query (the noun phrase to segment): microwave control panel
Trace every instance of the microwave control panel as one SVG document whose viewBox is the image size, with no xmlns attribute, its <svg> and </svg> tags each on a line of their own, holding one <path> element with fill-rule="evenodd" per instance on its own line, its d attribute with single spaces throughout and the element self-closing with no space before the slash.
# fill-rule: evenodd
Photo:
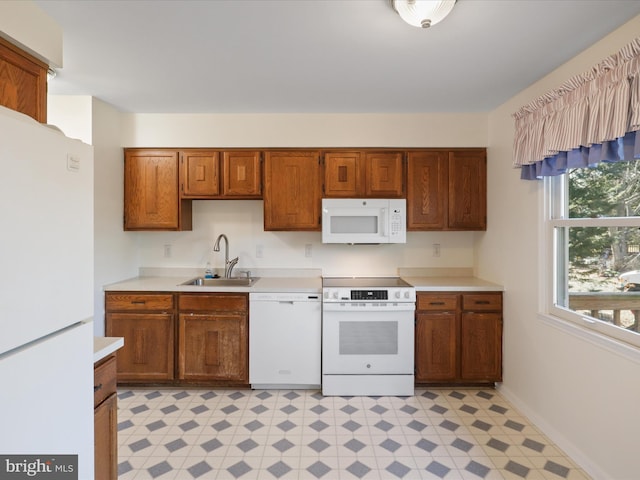
<svg viewBox="0 0 640 480">
<path fill-rule="evenodd" d="M 390 234 L 392 237 L 396 236 L 401 235 L 405 227 L 404 223 L 405 223 L 403 212 L 400 208 L 392 208 L 390 218 Z"/>
</svg>

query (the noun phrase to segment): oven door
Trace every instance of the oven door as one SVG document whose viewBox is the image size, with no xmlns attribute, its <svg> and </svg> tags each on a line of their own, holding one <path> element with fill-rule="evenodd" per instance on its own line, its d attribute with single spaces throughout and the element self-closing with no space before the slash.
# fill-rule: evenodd
<svg viewBox="0 0 640 480">
<path fill-rule="evenodd" d="M 414 304 L 391 304 L 374 306 L 369 304 L 324 303 L 323 308 L 323 333 L 322 369 L 324 375 L 343 374 L 351 375 L 374 374 L 414 374 Z"/>
</svg>

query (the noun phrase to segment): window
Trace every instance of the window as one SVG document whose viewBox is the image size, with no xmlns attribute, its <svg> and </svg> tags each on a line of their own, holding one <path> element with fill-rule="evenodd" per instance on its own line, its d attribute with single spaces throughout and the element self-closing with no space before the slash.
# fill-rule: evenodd
<svg viewBox="0 0 640 480">
<path fill-rule="evenodd" d="M 549 264 L 553 266 L 546 281 L 548 313 L 580 324 L 616 339 L 640 347 L 640 220 L 640 160 L 625 162 L 601 163 L 595 168 L 574 169 L 563 175 L 545 179 L 545 189 L 547 201 L 545 228 L 546 243 L 549 247 Z"/>
</svg>

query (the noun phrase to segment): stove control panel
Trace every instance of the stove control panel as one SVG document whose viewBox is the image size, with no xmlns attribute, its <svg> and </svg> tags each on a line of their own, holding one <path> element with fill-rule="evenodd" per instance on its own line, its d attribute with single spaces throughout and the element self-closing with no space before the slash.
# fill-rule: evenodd
<svg viewBox="0 0 640 480">
<path fill-rule="evenodd" d="M 415 288 L 402 287 L 379 289 L 338 288 L 326 287 L 323 290 L 323 302 L 376 302 L 380 303 L 391 302 L 415 302 Z"/>
<path fill-rule="evenodd" d="M 388 290 L 351 290 L 351 300 L 388 300 Z"/>
</svg>

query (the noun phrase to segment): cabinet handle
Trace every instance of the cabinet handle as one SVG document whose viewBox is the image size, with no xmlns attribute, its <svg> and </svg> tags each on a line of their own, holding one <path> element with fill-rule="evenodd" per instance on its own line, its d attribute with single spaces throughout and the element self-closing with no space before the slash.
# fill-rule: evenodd
<svg viewBox="0 0 640 480">
<path fill-rule="evenodd" d="M 445 305 L 445 302 L 441 301 L 439 302 L 435 302 L 436 301 L 428 303 L 431 305 Z"/>
<path fill-rule="evenodd" d="M 103 388 L 103 384 L 101 383 L 97 385 L 94 385 L 94 393 L 95 393 L 101 389 Z"/>
<path fill-rule="evenodd" d="M 130 302 L 133 304 L 140 305 L 142 305 L 146 304 L 146 301 L 142 300 L 135 300 Z"/>
<path fill-rule="evenodd" d="M 490 304 L 490 301 L 485 301 L 487 300 L 481 301 L 482 300 L 478 300 L 474 302 L 476 303 L 474 304 L 481 305 L 486 305 Z"/>
</svg>

